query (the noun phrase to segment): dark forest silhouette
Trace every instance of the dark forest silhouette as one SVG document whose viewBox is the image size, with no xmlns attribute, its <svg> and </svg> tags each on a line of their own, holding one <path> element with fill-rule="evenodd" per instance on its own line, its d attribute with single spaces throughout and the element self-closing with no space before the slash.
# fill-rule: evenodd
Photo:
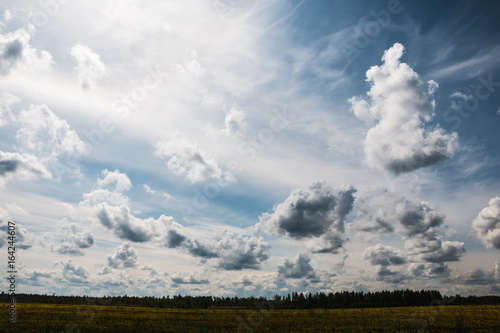
<svg viewBox="0 0 500 333">
<path fill-rule="evenodd" d="M 143 297 L 131 296 L 107 296 L 101 297 L 79 296 L 67 296 L 28 294 L 15 294 L 16 303 L 73 304 L 123 306 L 137 306 L 159 308 L 175 308 L 198 309 L 230 307 L 251 308 L 266 306 L 276 309 L 326 309 L 349 308 L 388 307 L 417 306 L 464 305 L 500 305 L 500 296 L 473 296 L 463 297 L 459 295 L 451 296 L 442 296 L 439 291 L 431 290 L 412 291 L 414 290 L 403 290 L 367 292 L 368 293 L 349 291 L 330 293 L 300 293 L 294 292 L 285 296 L 276 295 L 271 300 L 264 297 L 235 297 L 197 296 L 183 296 L 179 295 L 158 297 L 148 296 Z M 3 292 L 0 296 L 0 302 L 10 302 L 11 295 Z"/>
</svg>

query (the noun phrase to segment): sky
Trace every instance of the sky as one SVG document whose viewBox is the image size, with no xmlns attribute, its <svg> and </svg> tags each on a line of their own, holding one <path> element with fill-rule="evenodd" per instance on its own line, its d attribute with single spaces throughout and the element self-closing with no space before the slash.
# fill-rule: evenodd
<svg viewBox="0 0 500 333">
<path fill-rule="evenodd" d="M 7 223 L 16 222 L 16 292 L 67 295 L 165 295 L 268 296 L 298 292 L 373 291 L 387 289 L 436 289 L 447 295 L 500 295 L 500 27 L 497 1 L 450 1 L 210 0 L 171 1 L 93 0 L 0 1 L 0 223 L 3 272 L 7 272 Z M 0 290 L 8 291 L 7 281 L 2 278 Z"/>
</svg>

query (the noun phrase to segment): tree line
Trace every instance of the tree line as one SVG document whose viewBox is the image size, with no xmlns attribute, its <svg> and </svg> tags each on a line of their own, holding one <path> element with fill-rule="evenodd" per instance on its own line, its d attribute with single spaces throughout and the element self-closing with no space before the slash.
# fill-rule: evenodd
<svg viewBox="0 0 500 333">
<path fill-rule="evenodd" d="M 386 307 L 392 307 L 442 305 L 500 305 L 500 296 L 473 296 L 463 297 L 459 295 L 451 296 L 442 296 L 440 292 L 435 290 L 424 290 L 416 291 L 407 289 L 390 291 L 360 292 L 349 291 L 330 293 L 300 293 L 294 292 L 285 296 L 276 295 L 270 299 L 263 297 L 241 297 L 195 296 L 184 296 L 180 295 L 156 297 L 152 296 L 106 296 L 102 297 L 50 295 L 30 294 L 16 294 L 16 303 L 35 303 L 58 304 L 129 306 L 149 307 L 158 308 L 174 308 L 197 309 L 220 308 L 228 307 L 253 308 L 259 304 L 264 304 L 275 309 L 320 309 Z M 0 296 L 0 302 L 5 303 L 10 302 L 10 294 L 2 292 Z"/>
</svg>

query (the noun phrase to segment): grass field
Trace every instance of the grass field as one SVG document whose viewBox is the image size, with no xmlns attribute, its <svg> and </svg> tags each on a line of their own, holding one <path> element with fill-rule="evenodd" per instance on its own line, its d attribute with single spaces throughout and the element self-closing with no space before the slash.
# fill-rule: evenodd
<svg viewBox="0 0 500 333">
<path fill-rule="evenodd" d="M 136 307 L 127 307 L 80 305 L 17 304 L 17 321 L 15 325 L 9 324 L 7 317 L 8 309 L 7 304 L 2 304 L 5 315 L 0 327 L 0 332 L 500 332 L 500 306 L 451 306 L 360 309 L 314 310 L 274 310 L 267 307 L 260 310 L 224 309 L 189 310 L 179 309 L 160 309 Z"/>
</svg>

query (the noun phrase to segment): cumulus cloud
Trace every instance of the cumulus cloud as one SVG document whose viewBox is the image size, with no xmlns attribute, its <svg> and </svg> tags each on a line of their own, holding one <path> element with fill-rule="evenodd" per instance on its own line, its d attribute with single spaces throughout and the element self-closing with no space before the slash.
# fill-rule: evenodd
<svg viewBox="0 0 500 333">
<path fill-rule="evenodd" d="M 410 262 L 409 273 L 414 276 L 421 277 L 449 276 L 450 271 L 445 263 L 459 260 L 466 252 L 464 243 L 455 241 L 443 241 L 439 233 L 439 228 L 444 222 L 445 217 L 431 207 L 428 203 L 415 199 L 411 199 L 382 188 L 367 191 L 357 202 L 358 210 L 353 220 L 353 226 L 354 230 L 377 234 L 386 233 L 398 233 L 405 241 L 405 252 L 381 245 L 373 246 L 366 249 L 363 256 L 374 265 L 389 266 L 398 266 Z M 392 278 L 394 270 L 378 270 L 383 276 Z M 406 273 L 400 272 L 402 275 L 395 280 L 403 277 Z"/>
<path fill-rule="evenodd" d="M 477 238 L 481 240 L 485 247 L 490 248 L 495 248 L 500 250 L 500 198 L 499 196 L 490 199 L 488 207 L 484 208 L 473 221 L 472 225 L 476 233 Z"/>
<path fill-rule="evenodd" d="M 128 199 L 123 193 L 133 187 L 127 175 L 116 170 L 112 172 L 103 170 L 94 187 L 92 192 L 84 194 L 84 200 L 80 202 L 76 210 L 81 217 L 93 220 L 122 240 L 141 243 L 146 242 L 153 242 L 169 248 L 177 248 L 203 260 L 215 259 L 218 267 L 227 270 L 259 269 L 262 262 L 269 258 L 269 245 L 260 237 L 245 237 L 240 234 L 224 232 L 208 240 L 201 240 L 191 237 L 183 226 L 175 221 L 173 217 L 162 215 L 158 218 L 139 218 L 133 215 L 128 204 Z"/>
<path fill-rule="evenodd" d="M 437 232 L 437 228 L 444 222 L 444 215 L 438 213 L 426 202 L 410 199 L 384 188 L 377 188 L 379 189 L 367 191 L 358 201 L 358 207 L 359 209 L 354 218 L 353 223 L 354 228 L 359 231 L 381 233 L 390 233 L 394 231 L 400 234 L 406 238 L 411 238 L 415 236 L 428 236 L 432 237 Z"/>
<path fill-rule="evenodd" d="M 188 249 L 189 253 L 195 256 L 200 257 L 205 259 L 218 257 L 219 255 L 216 253 L 208 246 L 195 239 L 196 240 L 194 240 L 189 239 L 185 244 L 187 249 Z"/>
<path fill-rule="evenodd" d="M 173 217 L 162 215 L 157 219 L 152 218 L 142 219 L 136 217 L 132 215 L 128 206 L 124 205 L 116 206 L 112 206 L 106 203 L 102 203 L 100 206 L 100 210 L 97 216 L 98 221 L 106 228 L 112 230 L 115 236 L 121 239 L 136 242 L 147 242 L 161 237 L 163 226 L 174 222 Z"/>
<path fill-rule="evenodd" d="M 500 262 L 496 262 L 494 270 L 485 270 L 481 268 L 477 268 L 458 275 L 454 276 L 453 283 L 468 285 L 496 285 L 496 289 L 500 291 Z"/>
<path fill-rule="evenodd" d="M 8 75 L 13 68 L 18 67 L 31 70 L 42 71 L 51 70 L 53 62 L 51 54 L 46 51 L 39 52 L 29 44 L 31 37 L 31 33 L 24 29 L 18 29 L 18 30 L 0 35 L 0 75 Z"/>
<path fill-rule="evenodd" d="M 395 284 L 398 284 L 404 281 L 404 280 L 408 279 L 408 275 L 401 271 L 397 270 L 392 270 L 386 266 L 379 266 L 376 273 L 376 280 L 379 281 L 383 281 Z"/>
<path fill-rule="evenodd" d="M 193 256 L 202 258 L 203 260 L 212 259 L 216 259 L 217 265 L 220 269 L 229 270 L 259 269 L 262 263 L 269 258 L 269 252 L 270 248 L 267 242 L 264 241 L 262 237 L 245 237 L 240 234 L 225 231 L 208 241 L 203 241 L 195 239 L 187 235 L 180 225 L 167 231 L 164 244 L 168 247 L 184 249 Z"/>
<path fill-rule="evenodd" d="M 409 273 L 414 277 L 433 278 L 437 278 L 446 277 L 450 275 L 451 271 L 446 264 L 442 263 L 411 263 L 408 269 Z"/>
<path fill-rule="evenodd" d="M 153 195 L 159 195 L 163 197 L 167 200 L 171 199 L 172 196 L 169 194 L 165 192 L 161 191 L 154 190 L 149 186 L 147 184 L 143 184 L 143 188 L 146 192 L 147 193 Z"/>
<path fill-rule="evenodd" d="M 119 170 L 111 171 L 105 169 L 101 172 L 101 176 L 97 180 L 96 184 L 93 188 L 100 189 L 104 189 L 111 188 L 111 189 L 119 192 L 130 191 L 132 185 L 130 180 L 126 174 L 119 172 Z"/>
<path fill-rule="evenodd" d="M 244 137 L 247 124 L 246 125 L 245 114 L 243 111 L 233 108 L 226 113 L 225 120 L 225 131 L 227 136 L 233 135 L 237 136 Z"/>
<path fill-rule="evenodd" d="M 164 245 L 170 248 L 181 248 L 187 250 L 191 255 L 205 259 L 214 258 L 218 256 L 210 247 L 214 247 L 202 243 L 201 241 L 195 239 L 191 239 L 186 233 L 184 229 L 181 225 L 176 223 L 172 223 L 169 228 L 164 239 Z"/>
<path fill-rule="evenodd" d="M 376 123 L 367 133 L 365 141 L 365 152 L 368 163 L 396 175 L 436 164 L 452 157 L 457 147 L 458 137 L 456 133 L 448 134 L 438 126 L 431 130 L 425 130 L 425 123 L 430 121 L 434 117 L 435 102 L 432 98 L 433 93 L 437 86 L 436 82 L 430 81 L 426 89 L 417 73 L 406 64 L 400 62 L 404 49 L 403 45 L 398 43 L 384 52 L 382 59 L 384 65 L 371 67 L 366 73 L 367 81 L 371 83 L 371 89 L 367 94 L 369 100 L 353 96 L 349 101 L 352 106 L 351 110 L 357 117 L 369 123 Z"/>
<path fill-rule="evenodd" d="M 209 280 L 203 278 L 192 273 L 186 274 L 185 272 L 184 274 L 180 273 L 177 273 L 171 276 L 172 283 L 173 282 L 177 284 L 192 284 L 196 285 L 201 284 L 210 284 Z"/>
<path fill-rule="evenodd" d="M 89 231 L 78 232 L 78 225 L 74 223 L 66 223 L 62 228 L 63 237 L 60 243 L 52 247 L 52 251 L 62 254 L 78 255 L 82 255 L 85 253 L 81 250 L 91 247 L 94 243 L 94 239 L 92 235 Z"/>
<path fill-rule="evenodd" d="M 310 263 L 311 259 L 309 255 L 305 252 L 301 252 L 292 259 L 285 259 L 282 265 L 278 266 L 278 270 L 279 276 L 283 278 L 302 279 L 302 278 L 309 279 L 317 279 L 317 275 L 315 270 Z"/>
<path fill-rule="evenodd" d="M 39 237 L 38 237 L 27 229 L 19 225 L 16 225 L 16 242 L 15 246 L 20 249 L 26 250 L 31 248 L 35 245 L 43 244 Z M 11 205 L 6 205 L 6 209 L 0 207 L 0 231 L 7 235 L 8 227 L 8 221 L 15 222 L 15 220 L 11 216 L 19 213 L 20 208 L 13 204 Z M 8 243 L 7 237 L 3 237 L 5 238 L 0 239 L 0 248 Z"/>
<path fill-rule="evenodd" d="M 161 215 L 158 219 L 150 218 L 142 219 L 137 217 L 132 214 L 129 205 L 129 199 L 122 192 L 129 191 L 132 186 L 131 182 L 127 175 L 117 170 L 111 172 L 106 169 L 102 171 L 95 184 L 92 191 L 83 195 L 84 200 L 79 203 L 75 210 L 75 218 L 80 219 L 89 219 L 95 221 L 100 225 L 109 230 L 118 238 L 134 242 L 141 242 L 154 241 L 163 242 L 168 229 L 180 227 L 171 216 Z"/>
<path fill-rule="evenodd" d="M 381 244 L 377 244 L 377 245 L 366 248 L 362 256 L 367 260 L 373 265 L 389 266 L 392 265 L 401 265 L 406 263 L 407 261 L 403 252 L 394 248 L 389 246 L 385 246 Z"/>
<path fill-rule="evenodd" d="M 36 155 L 43 159 L 54 159 L 61 155 L 75 152 L 81 156 L 86 150 L 85 145 L 76 133 L 65 120 L 61 119 L 56 115 L 45 105 L 31 105 L 29 109 L 21 111 L 18 116 L 17 121 L 22 127 L 16 133 L 17 144 L 20 150 L 24 152 L 28 152 Z"/>
<path fill-rule="evenodd" d="M 424 252 L 421 257 L 427 262 L 436 263 L 459 261 L 462 256 L 466 253 L 465 246 L 463 242 L 453 241 L 447 241 L 441 242 L 441 238 L 438 238 L 439 244 L 439 248 L 435 251 L 431 251 L 427 253 Z"/>
<path fill-rule="evenodd" d="M 63 278 L 69 282 L 79 284 L 86 283 L 89 277 L 89 272 L 85 267 L 75 264 L 71 259 L 67 259 L 56 264 L 56 266 L 62 266 L 62 274 Z"/>
<path fill-rule="evenodd" d="M 74 69 L 77 71 L 79 80 L 81 84 L 84 89 L 88 89 L 93 86 L 104 76 L 106 69 L 105 65 L 101 61 L 99 55 L 92 51 L 89 47 L 84 45 L 80 43 L 77 43 L 71 48 L 70 53 L 75 59 L 77 61 L 77 65 Z"/>
<path fill-rule="evenodd" d="M 227 171 L 223 171 L 217 162 L 211 157 L 200 149 L 196 143 L 189 142 L 183 134 L 178 132 L 171 138 L 157 143 L 156 147 L 155 156 L 159 158 L 165 158 L 167 168 L 175 174 L 184 176 L 192 183 L 203 182 L 211 179 L 216 181 L 220 184 L 230 183 L 235 181 L 234 176 Z"/>
<path fill-rule="evenodd" d="M 1 232 L 5 235 L 7 235 L 8 227 L 8 221 L 12 221 L 10 216 L 7 211 L 0 207 L 0 228 Z M 7 237 L 1 237 L 0 240 L 0 248 L 2 248 L 6 243 L 7 245 Z"/>
<path fill-rule="evenodd" d="M 15 120 L 15 117 L 11 110 L 11 106 L 15 104 L 19 103 L 20 99 L 15 96 L 11 94 L 7 93 L 4 93 L 0 94 L 0 127 L 1 127 Z"/>
<path fill-rule="evenodd" d="M 172 229 L 167 232 L 166 241 L 165 243 L 167 247 L 172 248 L 174 248 L 178 247 L 186 240 L 186 236 L 185 236 L 181 234 L 177 231 L 173 229 Z"/>
<path fill-rule="evenodd" d="M 214 247 L 214 251 L 219 259 L 219 267 L 226 270 L 259 269 L 262 262 L 266 261 L 269 257 L 269 252 L 270 248 L 267 242 L 266 243 L 262 237 L 244 237 L 240 234 L 225 231 L 217 237 Z"/>
<path fill-rule="evenodd" d="M 338 190 L 334 190 L 328 186 L 323 182 L 316 182 L 308 189 L 294 189 L 285 201 L 274 206 L 272 213 L 265 213 L 260 216 L 257 228 L 269 234 L 284 235 L 298 240 L 306 238 L 321 238 L 324 247 L 316 249 L 317 252 L 336 252 L 344 243 L 343 236 L 345 229 L 345 218 L 351 212 L 354 201 L 354 193 L 357 191 L 352 187 L 348 187 Z"/>
<path fill-rule="evenodd" d="M 0 185 L 3 185 L 6 179 L 11 178 L 16 178 L 26 180 L 32 179 L 40 177 L 48 179 L 52 178 L 51 174 L 43 164 L 39 162 L 35 156 L 30 154 L 22 155 L 18 153 L 12 153 L 0 151 Z"/>
<path fill-rule="evenodd" d="M 36 157 L 38 161 L 52 171 L 60 173 L 77 168 L 75 158 L 83 156 L 87 154 L 87 148 L 76 133 L 65 120 L 61 119 L 56 115 L 45 105 L 31 105 L 28 110 L 22 110 L 17 117 L 16 121 L 20 126 L 16 133 L 16 145 L 20 152 L 24 154 L 30 154 Z"/>
<path fill-rule="evenodd" d="M 137 252 L 131 245 L 127 243 L 123 243 L 122 245 L 118 246 L 113 254 L 106 257 L 108 267 L 115 268 L 133 268 L 138 266 L 138 256 Z"/>
<path fill-rule="evenodd" d="M 51 271 L 44 269 L 31 269 L 24 266 L 18 271 L 20 278 L 19 280 L 23 281 L 23 284 L 27 284 L 33 286 L 37 286 L 46 287 L 50 280 L 52 280 L 54 273 Z"/>
</svg>

